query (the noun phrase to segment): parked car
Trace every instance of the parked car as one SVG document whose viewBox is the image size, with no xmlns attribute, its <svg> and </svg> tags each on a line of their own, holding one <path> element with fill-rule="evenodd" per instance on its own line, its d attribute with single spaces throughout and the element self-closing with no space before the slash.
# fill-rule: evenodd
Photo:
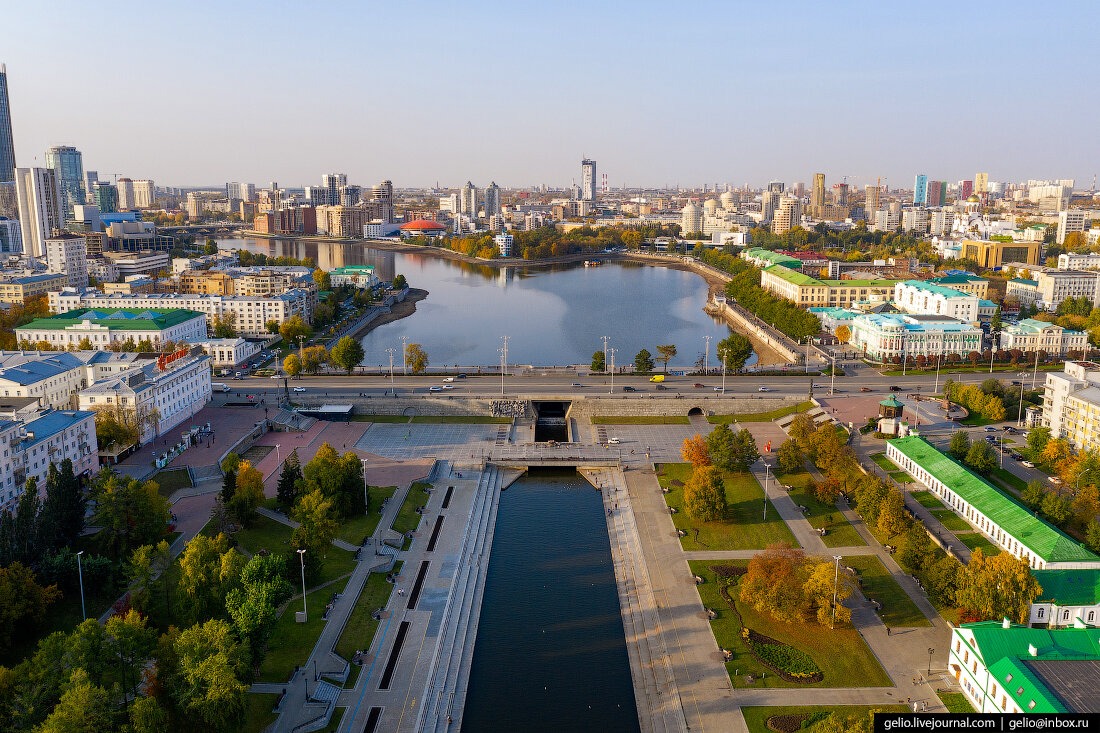
<svg viewBox="0 0 1100 733">
<path fill-rule="evenodd" d="M 631 386 L 625 386 L 621 389 L 625 392 L 636 392 L 637 390 L 635 387 Z"/>
<path fill-rule="evenodd" d="M 1059 477 L 1055 476 L 1049 476 L 1048 478 L 1049 482 L 1055 485 L 1059 485 L 1063 483 Z"/>
<path fill-rule="evenodd" d="M 824 389 L 826 385 L 815 383 L 813 383 L 812 386 L 815 389 Z"/>
<path fill-rule="evenodd" d="M 1014 460 L 1018 461 L 1022 461 L 1023 459 L 1023 455 L 1019 453 L 1015 452 L 1011 456 Z"/>
<path fill-rule="evenodd" d="M 607 440 L 608 445 L 618 444 L 621 442 L 619 438 L 615 437 L 612 437 Z"/>
<path fill-rule="evenodd" d="M 874 391 L 869 387 L 863 386 L 865 387 L 861 387 L 861 392 L 869 392 Z"/>
<path fill-rule="evenodd" d="M 990 426 L 985 426 L 984 428 L 985 432 L 996 432 L 997 428 Z"/>
</svg>

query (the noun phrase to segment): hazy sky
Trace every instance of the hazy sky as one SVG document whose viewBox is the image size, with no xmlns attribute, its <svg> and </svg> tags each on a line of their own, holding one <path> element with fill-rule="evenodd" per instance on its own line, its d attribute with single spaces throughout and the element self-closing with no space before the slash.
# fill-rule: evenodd
<svg viewBox="0 0 1100 733">
<path fill-rule="evenodd" d="M 565 185 L 578 176 L 582 154 L 595 158 L 612 186 L 811 181 L 814 171 L 824 171 L 830 184 L 845 176 L 859 185 L 881 175 L 889 186 L 911 186 L 915 172 L 954 182 L 988 170 L 991 180 L 1072 177 L 1086 187 L 1100 164 L 1100 96 L 1096 95 L 1098 4 L 1087 2 L 744 2 L 506 2 L 346 1 L 22 2 L 2 0 L 0 61 L 7 63 L 18 165 L 41 165 L 48 145 L 73 144 L 83 152 L 85 168 L 173 185 L 219 184 L 231 179 L 294 186 L 319 183 L 322 172 L 346 172 L 353 183 L 370 184 L 389 177 L 397 187 L 435 184 Z"/>
</svg>

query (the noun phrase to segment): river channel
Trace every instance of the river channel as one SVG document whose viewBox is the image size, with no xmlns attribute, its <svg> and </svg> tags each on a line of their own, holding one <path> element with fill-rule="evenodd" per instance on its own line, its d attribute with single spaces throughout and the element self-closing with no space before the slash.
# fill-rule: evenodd
<svg viewBox="0 0 1100 733">
<path fill-rule="evenodd" d="M 411 286 L 429 291 L 427 299 L 418 303 L 414 315 L 378 327 L 362 337 L 366 366 L 389 365 L 387 348 L 396 347 L 399 361 L 403 336 L 410 343 L 419 343 L 428 354 L 431 365 L 499 365 L 504 335 L 508 336 L 508 363 L 551 366 L 590 363 L 594 351 L 602 350 L 606 335 L 617 365 L 630 364 L 643 347 L 656 357 L 658 345 L 675 344 L 678 353 L 669 363 L 670 369 L 690 367 L 700 360 L 710 336 L 709 363 L 714 367 L 716 343 L 730 333 L 725 323 L 702 312 L 709 292 L 705 281 L 696 273 L 634 262 L 613 262 L 589 268 L 581 264 L 493 268 L 422 254 L 372 248 L 365 245 L 292 240 L 247 238 L 218 240 L 221 249 L 242 248 L 271 256 L 310 257 L 326 271 L 345 265 L 371 264 L 384 281 L 403 273 Z M 747 364 L 757 361 L 754 353 Z"/>
</svg>

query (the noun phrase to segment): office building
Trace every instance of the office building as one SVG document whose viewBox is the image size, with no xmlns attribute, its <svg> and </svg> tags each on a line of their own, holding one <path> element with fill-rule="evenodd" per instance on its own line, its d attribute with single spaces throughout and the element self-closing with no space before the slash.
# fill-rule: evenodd
<svg viewBox="0 0 1100 733">
<path fill-rule="evenodd" d="M 880 190 L 879 186 L 866 185 L 865 190 L 864 208 L 867 220 L 872 220 L 875 212 L 880 209 Z"/>
<path fill-rule="evenodd" d="M 897 307 L 909 313 L 928 315 L 942 315 L 968 322 L 978 322 L 978 306 L 980 300 L 977 296 L 928 282 L 910 280 L 897 283 L 894 292 L 894 301 Z"/>
<path fill-rule="evenodd" d="M 84 181 L 85 199 L 84 203 L 94 204 L 93 193 L 94 186 L 99 182 L 97 171 L 85 170 L 84 175 Z"/>
<path fill-rule="evenodd" d="M 980 299 L 985 299 L 988 293 L 989 281 L 976 275 L 966 274 L 955 274 L 932 279 L 927 281 L 928 284 L 937 285 L 954 290 L 974 295 Z"/>
<path fill-rule="evenodd" d="M 1049 355 L 1063 357 L 1069 352 L 1083 353 L 1087 346 L 1087 332 L 1069 330 L 1055 324 L 1028 318 L 1015 323 L 1006 324 L 1000 334 L 1000 351 L 1017 350 L 1030 353 L 1042 351 Z"/>
<path fill-rule="evenodd" d="M 899 466 L 1002 550 L 1026 561 L 1032 569 L 1067 569 L 1100 568 L 1100 558 L 1084 548 L 1082 544 L 1034 515 L 1026 508 L 935 448 L 922 437 L 913 436 L 887 441 L 887 457 Z"/>
<path fill-rule="evenodd" d="M 813 177 L 810 204 L 810 211 L 812 216 L 816 217 L 820 217 L 825 205 L 825 173 L 815 173 Z"/>
<path fill-rule="evenodd" d="M 500 216 L 502 211 L 501 202 L 501 191 L 499 186 L 493 181 L 485 190 L 485 207 L 486 217 Z"/>
<path fill-rule="evenodd" d="M 1042 242 L 1008 242 L 985 240 L 972 240 L 966 239 L 960 242 L 962 258 L 973 260 L 981 267 L 993 269 L 1010 262 L 1022 262 L 1033 265 L 1038 265 Z"/>
<path fill-rule="evenodd" d="M 342 188 L 347 185 L 347 178 L 346 174 L 339 173 L 323 174 L 321 187 L 324 191 L 325 205 L 338 206 L 341 204 L 340 193 Z"/>
<path fill-rule="evenodd" d="M 194 192 L 188 192 L 185 201 L 185 212 L 190 220 L 196 220 L 202 217 L 204 206 L 204 199 L 201 194 Z"/>
<path fill-rule="evenodd" d="M 478 216 L 478 189 L 469 181 L 460 189 L 459 200 L 459 204 L 460 208 L 459 213 L 467 216 L 472 220 L 476 220 Z"/>
<path fill-rule="evenodd" d="M 499 252 L 502 257 L 510 257 L 512 254 L 513 241 L 514 241 L 512 234 L 502 233 L 493 238 Z"/>
<path fill-rule="evenodd" d="M 5 64 L 0 64 L 0 184 L 9 183 L 15 181 L 16 169 L 11 120 L 7 77 Z"/>
<path fill-rule="evenodd" d="M 931 181 L 927 183 L 926 204 L 929 207 L 939 207 L 946 205 L 947 189 L 947 185 L 946 181 Z"/>
<path fill-rule="evenodd" d="M 75 347 L 86 338 L 96 350 L 110 350 L 111 346 L 131 341 L 136 344 L 147 339 L 157 351 L 164 344 L 170 342 L 203 340 L 207 335 L 207 316 L 202 313 L 181 309 L 104 308 L 100 309 L 82 308 L 35 320 L 15 329 L 17 342 L 35 344 L 46 341 L 53 349 L 62 350 Z"/>
<path fill-rule="evenodd" d="M 1082 269 L 1087 270 L 1096 269 L 1100 269 L 1100 254 L 1093 254 L 1085 252 L 1079 253 L 1063 253 L 1058 256 L 1057 267 L 1059 270 Z"/>
<path fill-rule="evenodd" d="M 1059 245 L 1065 243 L 1066 236 L 1071 233 L 1083 233 L 1089 230 L 1092 226 L 1091 213 L 1082 209 L 1069 209 L 1059 212 L 1056 241 Z"/>
<path fill-rule="evenodd" d="M 116 352 L 92 350 L 56 351 L 0 351 L 0 391 L 4 398 L 19 398 L 33 400 L 35 409 L 69 409 L 76 405 L 75 395 L 77 391 L 105 377 L 123 372 L 151 360 L 133 352 Z"/>
<path fill-rule="evenodd" d="M 385 180 L 371 188 L 371 199 L 377 206 L 377 218 L 384 224 L 390 224 L 394 221 L 393 198 L 393 183 L 389 180 Z"/>
<path fill-rule="evenodd" d="M 101 214 L 118 212 L 119 208 L 118 192 L 115 186 L 105 182 L 96 182 L 93 187 L 92 192 L 93 203 L 98 207 Z"/>
<path fill-rule="evenodd" d="M 25 305 L 29 299 L 37 297 L 44 297 L 48 292 L 61 289 L 69 285 L 69 277 L 63 271 L 30 275 L 6 276 L 0 276 L 0 303 L 9 304 Z"/>
<path fill-rule="evenodd" d="M 250 341 L 243 338 L 223 338 L 221 339 L 209 339 L 202 341 L 194 342 L 193 345 L 201 347 L 210 358 L 213 366 L 218 367 L 232 367 L 242 364 L 260 352 L 261 348 L 261 343 L 257 341 Z"/>
<path fill-rule="evenodd" d="M 86 195 L 84 173 L 81 153 L 76 148 L 69 146 L 53 146 L 46 152 L 46 167 L 55 171 L 61 191 L 61 211 L 63 220 L 68 224 L 73 221 L 74 206 L 85 204 Z"/>
<path fill-rule="evenodd" d="M 67 283 L 68 287 L 82 288 L 88 286 L 87 243 L 85 238 L 75 234 L 64 233 L 45 239 L 46 259 L 48 269 L 54 273 L 64 273 L 67 277 Z"/>
<path fill-rule="evenodd" d="M 1030 278 L 1019 277 L 1008 281 L 1005 295 L 1016 297 L 1022 305 L 1035 305 L 1043 309 L 1054 311 L 1064 299 L 1084 297 L 1093 302 L 1100 298 L 1100 272 L 1093 270 L 1059 270 L 1037 266 L 1030 270 L 1025 270 L 1020 273 L 1030 275 Z"/>
<path fill-rule="evenodd" d="M 803 308 L 816 307 L 848 307 L 856 303 L 874 298 L 888 299 L 892 296 L 897 280 L 862 279 L 840 280 L 821 280 L 780 265 L 773 265 L 761 271 L 761 288 L 792 301 Z"/>
<path fill-rule="evenodd" d="M 793 228 L 801 225 L 801 200 L 795 197 L 787 195 L 783 197 L 779 203 L 778 209 L 774 218 L 772 228 L 773 233 L 778 234 L 782 234 Z"/>
<path fill-rule="evenodd" d="M 119 211 L 127 211 L 135 208 L 134 190 L 133 181 L 128 178 L 124 177 L 118 179 L 116 183 L 116 187 Z"/>
<path fill-rule="evenodd" d="M 928 183 L 928 176 L 923 174 L 918 174 L 915 178 L 913 200 L 914 206 L 922 206 L 927 205 Z"/>
<path fill-rule="evenodd" d="M 0 255 L 22 253 L 22 237 L 20 224 L 18 220 L 0 216 Z"/>
<path fill-rule="evenodd" d="M 45 253 L 45 239 L 60 231 L 63 227 L 60 187 L 56 172 L 47 168 L 18 168 L 16 172 L 16 182 L 23 247 L 23 251 L 27 256 L 42 257 Z"/>
<path fill-rule="evenodd" d="M 977 173 L 974 178 L 973 187 L 974 193 L 983 194 L 990 192 L 988 173 Z"/>
<path fill-rule="evenodd" d="M 98 468 L 98 454 L 94 411 L 45 410 L 14 419 L 0 420 L 0 447 L 5 457 L 0 464 L 0 510 L 9 510 L 14 512 L 29 480 L 34 478 L 41 502 L 45 495 L 45 484 L 51 464 L 58 465 L 67 459 L 71 461 L 75 476 L 88 476 Z"/>
<path fill-rule="evenodd" d="M 581 161 L 582 174 L 581 197 L 581 201 L 594 202 L 596 198 L 597 182 L 597 177 L 596 161 L 586 158 Z"/>
<path fill-rule="evenodd" d="M 919 356 L 932 360 L 943 359 L 952 354 L 965 358 L 972 352 L 981 352 L 983 332 L 980 327 L 948 316 L 923 314 L 870 313 L 853 316 L 848 323 L 852 333 L 848 343 L 866 358 L 880 362 L 886 362 L 899 358 L 911 361 Z"/>
</svg>

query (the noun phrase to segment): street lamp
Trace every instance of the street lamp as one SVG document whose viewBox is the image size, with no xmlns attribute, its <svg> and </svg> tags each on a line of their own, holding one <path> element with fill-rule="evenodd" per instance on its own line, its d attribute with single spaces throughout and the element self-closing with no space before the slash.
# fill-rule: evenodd
<svg viewBox="0 0 1100 733">
<path fill-rule="evenodd" d="M 991 375 L 993 372 L 995 355 L 997 351 L 996 344 L 993 344 L 991 350 L 990 373 Z"/>
<path fill-rule="evenodd" d="M 402 358 L 403 376 L 407 376 L 407 346 L 408 336 L 402 336 L 401 339 L 403 345 L 402 350 Z"/>
<path fill-rule="evenodd" d="M 763 516 L 763 520 L 766 524 L 766 515 L 768 500 L 768 489 L 770 473 L 770 464 L 764 461 L 764 465 L 766 473 L 764 488 Z"/>
<path fill-rule="evenodd" d="M 508 343 L 510 337 L 506 335 L 501 337 L 503 341 L 503 347 L 499 351 L 501 354 L 501 395 L 505 396 L 505 376 L 507 363 Z"/>
<path fill-rule="evenodd" d="M 929 663 L 927 672 L 927 676 L 930 677 L 931 673 L 931 665 L 932 657 L 935 653 L 935 649 L 929 646 L 928 650 L 929 657 Z"/>
<path fill-rule="evenodd" d="M 78 574 L 81 596 L 82 618 L 86 620 L 87 616 L 86 615 L 84 593 L 82 578 L 82 573 L 81 556 L 84 552 L 84 549 L 76 553 L 78 565 Z"/>
<path fill-rule="evenodd" d="M 727 356 L 724 351 L 722 358 L 722 370 L 723 368 L 722 377 L 722 394 L 725 395 L 726 377 L 726 370 Z"/>
<path fill-rule="evenodd" d="M 364 496 L 365 514 L 369 514 L 369 484 L 366 478 L 366 469 L 368 460 L 364 458 L 360 458 L 362 465 L 363 463 L 364 487 Z"/>
<path fill-rule="evenodd" d="M 277 465 L 282 465 L 281 454 L 281 444 L 274 444 L 277 452 Z"/>
<path fill-rule="evenodd" d="M 704 361 L 704 377 L 709 373 L 709 345 L 712 337 L 710 335 L 706 335 L 703 337 L 705 342 Z"/>
<path fill-rule="evenodd" d="M 607 374 L 608 343 L 610 336 L 603 336 L 602 339 L 603 343 L 604 365 L 603 371 Z"/>
<path fill-rule="evenodd" d="M 1086 469 L 1079 474 L 1075 483 L 1075 489 L 1074 494 L 1076 495 L 1079 491 L 1081 480 L 1086 474 L 1093 470 L 1091 467 Z"/>
<path fill-rule="evenodd" d="M 303 621 L 305 621 L 307 617 L 306 592 L 304 569 L 304 555 L 306 551 L 305 549 L 298 549 L 297 552 L 300 556 L 301 574 L 303 593 Z"/>
<path fill-rule="evenodd" d="M 611 347 L 607 349 L 607 351 L 610 358 L 610 372 L 611 376 L 610 393 L 613 394 L 614 392 L 614 376 L 615 372 L 614 365 L 614 357 L 616 352 L 616 348 Z"/>
<path fill-rule="evenodd" d="M 835 562 L 834 585 L 834 591 L 833 595 L 831 629 L 834 628 L 835 624 L 836 599 L 838 586 L 839 562 L 842 558 L 842 556 L 832 556 Z"/>
<path fill-rule="evenodd" d="M 394 355 L 395 347 L 390 347 L 384 350 L 389 354 L 390 365 L 391 387 L 391 391 L 395 397 L 396 393 L 394 385 Z"/>
</svg>

